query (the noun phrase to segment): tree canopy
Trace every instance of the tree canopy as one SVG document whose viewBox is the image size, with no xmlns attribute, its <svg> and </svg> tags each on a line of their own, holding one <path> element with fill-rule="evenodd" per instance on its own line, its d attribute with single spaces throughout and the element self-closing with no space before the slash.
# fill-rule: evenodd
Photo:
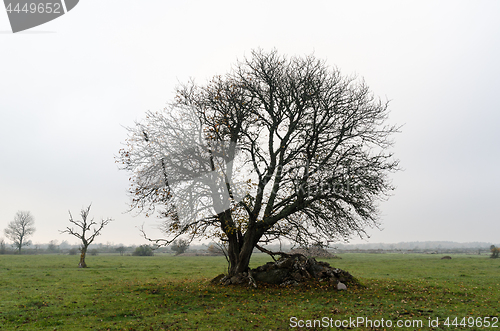
<svg viewBox="0 0 500 331">
<path fill-rule="evenodd" d="M 130 188 L 132 207 L 148 215 L 157 210 L 161 218 L 166 237 L 152 240 L 158 244 L 169 244 L 180 236 L 218 238 L 227 243 L 231 274 L 246 272 L 253 249 L 263 243 L 286 238 L 303 246 L 348 239 L 354 235 L 365 236 L 365 228 L 379 225 L 377 205 L 393 188 L 387 174 L 398 169 L 398 162 L 389 150 L 392 144 L 391 135 L 399 130 L 397 126 L 387 124 L 388 104 L 375 97 L 362 80 L 341 75 L 339 70 L 312 56 L 287 58 L 276 51 L 266 52 L 259 50 L 252 52 L 252 56 L 241 61 L 226 75 L 215 77 L 205 85 L 190 83 L 179 88 L 175 100 L 161 112 L 148 112 L 144 120 L 129 128 L 129 136 L 117 159 L 122 168 L 131 173 Z"/>
</svg>

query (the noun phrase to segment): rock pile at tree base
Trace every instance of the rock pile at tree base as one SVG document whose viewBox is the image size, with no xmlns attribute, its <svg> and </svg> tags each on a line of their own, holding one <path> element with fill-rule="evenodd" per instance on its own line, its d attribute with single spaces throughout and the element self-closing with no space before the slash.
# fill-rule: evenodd
<svg viewBox="0 0 500 331">
<path fill-rule="evenodd" d="M 337 288 L 339 282 L 347 285 L 348 287 L 352 285 L 360 285 L 358 281 L 348 272 L 340 269 L 331 267 L 328 262 L 318 261 L 314 258 L 309 258 L 301 254 L 283 254 L 280 258 L 274 262 L 269 262 L 259 267 L 237 275 L 231 276 L 220 275 L 213 279 L 212 282 L 224 285 L 239 284 L 247 284 L 256 287 L 260 283 L 284 286 L 298 286 L 312 280 L 323 282 L 329 282 Z"/>
</svg>

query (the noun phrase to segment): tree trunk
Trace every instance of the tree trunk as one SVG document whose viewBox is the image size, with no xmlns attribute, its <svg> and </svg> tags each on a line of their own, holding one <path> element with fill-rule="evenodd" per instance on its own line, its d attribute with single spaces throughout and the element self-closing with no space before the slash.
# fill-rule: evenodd
<svg viewBox="0 0 500 331">
<path fill-rule="evenodd" d="M 229 262 L 228 273 L 229 276 L 232 276 L 236 274 L 236 269 L 238 264 L 239 258 L 239 246 L 240 244 L 236 236 L 229 236 L 228 253 L 228 258 Z"/>
<path fill-rule="evenodd" d="M 230 263 L 228 276 L 230 277 L 249 271 L 249 264 L 253 250 L 262 235 L 254 228 L 250 227 L 247 230 L 244 236 L 229 236 L 229 245 L 228 249 L 229 263 Z"/>
<path fill-rule="evenodd" d="M 81 268 L 86 268 L 87 266 L 85 262 L 85 258 L 87 250 L 87 248 L 88 247 L 84 246 L 80 248 L 81 252 L 80 261 L 78 267 Z"/>
<path fill-rule="evenodd" d="M 233 276 L 245 272 L 249 269 L 249 264 L 253 248 L 247 249 L 244 242 L 243 249 L 238 249 L 238 253 L 235 252 L 234 246 L 238 245 L 239 247 L 240 243 L 239 241 L 234 245 L 229 244 L 229 271 L 228 276 Z M 233 252 L 231 252 L 232 246 L 233 248 Z"/>
</svg>

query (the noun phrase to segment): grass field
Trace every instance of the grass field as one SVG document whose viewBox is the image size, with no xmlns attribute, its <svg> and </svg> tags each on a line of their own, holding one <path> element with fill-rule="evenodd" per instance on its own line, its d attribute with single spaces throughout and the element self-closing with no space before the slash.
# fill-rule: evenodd
<svg viewBox="0 0 500 331">
<path fill-rule="evenodd" d="M 485 256 L 454 255 L 452 260 L 441 260 L 438 255 L 368 254 L 343 254 L 341 259 L 326 260 L 333 266 L 349 271 L 366 286 L 338 292 L 322 283 L 302 288 L 260 287 L 256 289 L 241 287 L 221 287 L 210 284 L 210 279 L 225 271 L 226 263 L 224 257 L 182 257 L 166 256 L 144 257 L 104 255 L 87 257 L 88 269 L 77 269 L 78 257 L 59 255 L 0 255 L 0 330 L 293 330 L 337 329 L 362 330 L 434 330 L 500 330 L 500 322 L 495 322 L 500 315 L 500 259 L 490 259 Z M 269 261 L 267 255 L 255 254 L 251 264 L 255 267 Z M 439 327 L 430 327 L 428 322 L 437 320 Z M 358 318 L 363 319 L 363 324 L 352 324 Z M 449 327 L 443 324 L 449 316 Z"/>
</svg>

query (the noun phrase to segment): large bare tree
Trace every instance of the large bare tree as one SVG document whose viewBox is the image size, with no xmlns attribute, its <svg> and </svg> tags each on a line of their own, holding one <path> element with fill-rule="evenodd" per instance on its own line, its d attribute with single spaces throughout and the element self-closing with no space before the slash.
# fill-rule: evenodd
<svg viewBox="0 0 500 331">
<path fill-rule="evenodd" d="M 68 227 L 64 230 L 60 231 L 62 233 L 67 233 L 76 237 L 81 240 L 82 243 L 80 247 L 80 261 L 78 267 L 81 268 L 86 268 L 87 266 L 85 260 L 88 247 L 94 240 L 97 236 L 101 234 L 102 229 L 112 220 L 111 218 L 103 219 L 98 223 L 94 221 L 94 219 L 89 220 L 88 218 L 91 206 L 90 204 L 87 208 L 82 208 L 80 213 L 81 217 L 81 220 L 74 220 L 70 211 L 69 212 L 69 222 L 75 225 L 76 229 L 73 227 Z"/>
<path fill-rule="evenodd" d="M 22 247 L 30 245 L 31 243 L 27 238 L 32 235 L 35 231 L 34 222 L 34 218 L 29 211 L 18 211 L 15 216 L 14 220 L 10 222 L 4 232 L 7 238 L 13 241 L 14 245 L 18 250 L 19 253 L 21 253 Z"/>
<path fill-rule="evenodd" d="M 273 51 L 268 53 L 259 50 L 253 52 L 251 57 L 239 62 L 226 76 L 218 76 L 205 85 L 187 84 L 179 89 L 175 100 L 163 112 L 147 112 L 145 120 L 130 128 L 126 146 L 117 158 L 122 168 L 130 172 L 132 208 L 148 214 L 159 211 L 166 237 L 159 239 L 149 239 L 159 245 L 172 243 L 178 236 L 197 237 L 217 237 L 228 244 L 229 276 L 247 271 L 252 251 L 262 243 L 285 238 L 302 245 L 347 240 L 354 235 L 364 236 L 366 227 L 378 226 L 378 201 L 385 198 L 392 189 L 388 175 L 399 167 L 388 148 L 392 145 L 391 136 L 399 128 L 387 124 L 388 104 L 375 97 L 363 81 L 341 75 L 339 71 L 313 56 L 288 58 Z"/>
</svg>

